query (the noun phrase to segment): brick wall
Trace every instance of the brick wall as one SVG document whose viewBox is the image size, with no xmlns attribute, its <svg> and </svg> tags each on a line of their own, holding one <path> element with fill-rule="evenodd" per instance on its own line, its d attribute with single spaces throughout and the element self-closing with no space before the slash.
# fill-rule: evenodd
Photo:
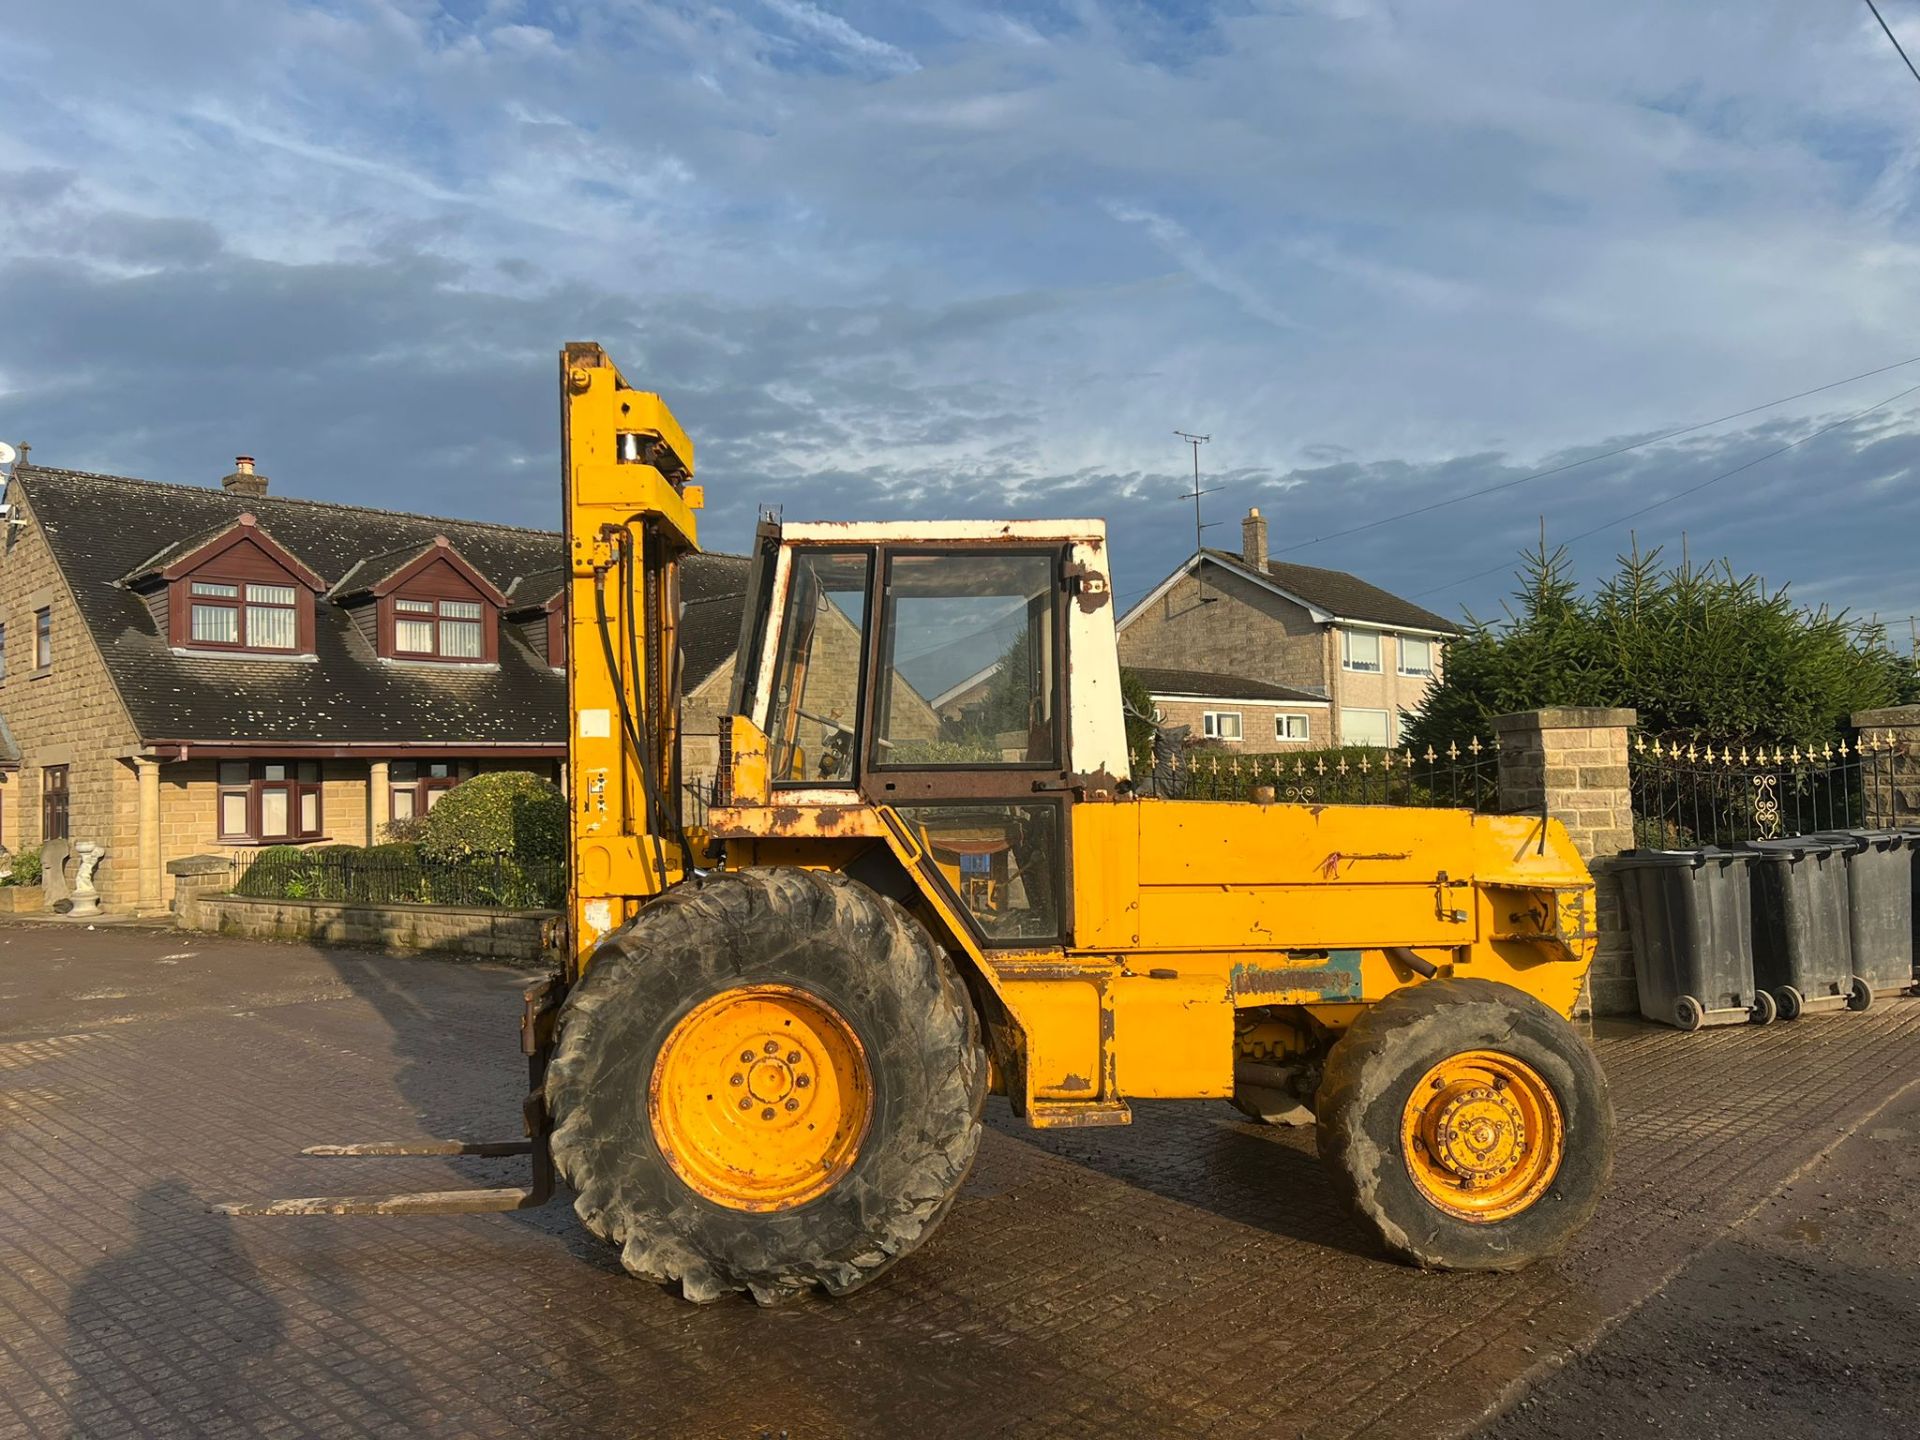
<svg viewBox="0 0 1920 1440">
<path fill-rule="evenodd" d="M 1325 689 L 1328 683 L 1325 634 L 1308 611 L 1238 575 L 1210 565 L 1203 567 L 1208 604 L 1201 604 L 1199 583 L 1192 575 L 1184 576 L 1162 597 L 1128 624 L 1117 640 L 1122 665 L 1227 674 L 1305 689 Z"/>
<path fill-rule="evenodd" d="M 418 905 L 362 905 L 334 902 L 249 899 L 225 894 L 210 894 L 176 907 L 182 925 L 241 937 L 370 947 L 396 953 L 437 952 L 471 957 L 537 963 L 543 960 L 542 935 L 544 925 L 557 911 L 513 911 Z"/>
<path fill-rule="evenodd" d="M 1862 767 L 1866 822 L 1873 826 L 1906 826 L 1920 824 L 1920 704 L 1856 712 L 1850 719 L 1859 737 L 1892 742 L 1890 751 L 1875 752 L 1871 762 Z"/>
<path fill-rule="evenodd" d="M 1596 889 L 1596 926 L 1600 938 L 1583 1005 L 1589 1014 L 1606 1015 L 1638 1012 L 1632 953 L 1618 882 L 1606 862 L 1634 844 L 1628 769 L 1628 735 L 1638 716 L 1630 709 L 1562 708 L 1499 716 L 1493 724 L 1499 741 L 1500 806 L 1509 813 L 1545 812 L 1562 823 L 1593 872 Z"/>
<path fill-rule="evenodd" d="M 1268 754 L 1295 749 L 1304 750 L 1333 743 L 1329 706 L 1323 704 L 1246 700 L 1207 700 L 1154 696 L 1163 727 L 1189 726 L 1193 740 L 1204 738 L 1203 715 L 1209 711 L 1234 711 L 1241 715 L 1243 740 L 1227 747 L 1248 754 Z M 1309 735 L 1305 741 L 1276 739 L 1274 717 L 1278 714 L 1306 715 Z"/>
<path fill-rule="evenodd" d="M 6 526 L 0 545 L 0 622 L 6 630 L 6 672 L 0 680 L 0 706 L 22 755 L 21 768 L 0 790 L 0 839 L 14 850 L 41 844 L 41 783 L 45 766 L 68 765 L 70 838 L 97 841 L 108 852 L 95 877 L 103 905 L 116 909 L 130 908 L 138 894 L 138 788 L 131 757 L 139 740 L 40 532 L 23 486 L 15 485 L 11 496 L 26 526 Z M 34 673 L 34 614 L 43 607 L 52 611 L 52 665 L 45 673 Z"/>
<path fill-rule="evenodd" d="M 160 836 L 162 860 L 202 853 L 244 854 L 260 847 L 253 845 L 231 845 L 221 841 L 218 829 L 218 762 L 209 758 L 162 764 L 160 771 Z M 360 760 L 327 760 L 321 762 L 323 840 L 310 843 L 372 844 L 368 831 L 369 762 Z M 553 770 L 549 761 L 524 762 L 526 768 L 545 775 Z M 137 825 L 137 791 L 131 822 Z M 517 766 L 489 764 L 486 768 L 513 768 Z"/>
<path fill-rule="evenodd" d="M 1400 675 L 1399 637 L 1389 633 L 1378 633 L 1381 670 L 1377 672 L 1348 670 L 1343 665 L 1339 627 L 1330 630 L 1330 688 L 1337 712 L 1351 707 L 1386 711 L 1391 744 L 1401 742 L 1401 714 L 1417 709 L 1440 676 L 1443 664 L 1438 643 L 1433 647 L 1433 676 Z"/>
</svg>

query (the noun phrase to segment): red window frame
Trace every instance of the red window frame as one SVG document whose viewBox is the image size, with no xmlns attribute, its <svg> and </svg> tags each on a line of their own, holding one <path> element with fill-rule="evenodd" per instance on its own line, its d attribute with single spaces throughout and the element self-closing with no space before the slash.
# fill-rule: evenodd
<svg viewBox="0 0 1920 1440">
<path fill-rule="evenodd" d="M 323 765 L 319 760 L 299 761 L 217 761 L 216 827 L 219 840 L 229 843 L 295 843 L 321 838 L 324 834 Z M 269 795 L 283 795 L 288 827 L 283 831 L 267 832 L 262 828 Z M 243 803 L 245 828 L 239 831 L 229 827 L 230 799 Z M 310 821 L 306 802 L 312 800 Z"/>
<path fill-rule="evenodd" d="M 417 760 L 402 760 L 389 763 L 388 823 L 415 819 L 425 815 L 432 806 L 433 797 L 452 789 L 474 774 L 472 762 Z M 401 796 L 406 797 L 411 813 L 403 815 L 399 812 Z"/>
<path fill-rule="evenodd" d="M 188 648 L 254 652 L 268 654 L 298 654 L 301 644 L 301 588 L 289 581 L 268 581 L 199 573 L 189 576 L 180 586 L 180 602 L 185 606 L 185 643 Z M 258 643 L 252 638 L 249 616 L 253 610 L 284 611 L 291 637 L 285 646 Z M 236 639 L 228 642 L 194 635 L 193 612 L 200 608 L 231 611 Z M 252 590 L 284 590 L 290 597 L 285 601 L 255 599 Z M 232 595 L 196 593 L 199 588 L 219 586 L 232 590 Z"/>
<path fill-rule="evenodd" d="M 498 616 L 489 601 L 471 594 L 450 595 L 400 592 L 383 600 L 386 651 L 392 658 L 452 664 L 483 664 L 496 661 Z M 445 645 L 448 625 L 474 625 L 477 630 L 477 654 L 448 654 Z M 425 624 L 431 632 L 431 649 L 404 649 L 399 642 L 401 624 L 411 622 Z M 463 614 L 448 607 L 471 607 L 477 614 Z"/>
</svg>

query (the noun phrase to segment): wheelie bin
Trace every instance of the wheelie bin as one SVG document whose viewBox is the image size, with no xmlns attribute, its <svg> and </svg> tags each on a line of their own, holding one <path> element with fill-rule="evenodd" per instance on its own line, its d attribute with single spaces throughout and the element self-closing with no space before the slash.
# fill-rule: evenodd
<svg viewBox="0 0 1920 1440">
<path fill-rule="evenodd" d="M 1845 843 L 1831 836 L 1804 836 L 1746 842 L 1745 848 L 1755 853 L 1751 885 L 1754 964 L 1757 983 L 1773 995 L 1781 1018 L 1791 1020 L 1813 1010 L 1848 1008 L 1862 1011 L 1872 1004 L 1873 988 L 1853 971 Z"/>
<path fill-rule="evenodd" d="M 1920 830 L 1860 828 L 1822 832 L 1842 846 L 1848 878 L 1850 939 L 1853 970 L 1876 994 L 1905 993 L 1914 987 L 1914 930 L 1915 848 L 1920 845 Z"/>
<path fill-rule="evenodd" d="M 1749 871 L 1756 856 L 1746 852 L 1709 847 L 1685 851 L 1633 850 L 1608 862 L 1619 878 L 1633 947 L 1640 1013 L 1648 1019 L 1690 1032 L 1706 1026 L 1772 1022 L 1778 1002 L 1755 982 Z"/>
</svg>

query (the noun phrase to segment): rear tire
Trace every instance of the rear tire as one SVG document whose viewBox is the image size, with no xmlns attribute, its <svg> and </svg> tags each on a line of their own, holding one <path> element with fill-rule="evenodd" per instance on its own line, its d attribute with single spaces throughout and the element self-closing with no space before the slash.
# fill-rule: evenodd
<svg viewBox="0 0 1920 1440">
<path fill-rule="evenodd" d="M 1606 1080 L 1590 1048 L 1562 1017 L 1515 987 L 1479 979 L 1437 979 L 1395 992 L 1366 1011 L 1344 1034 L 1329 1054 L 1317 1106 L 1319 1151 L 1354 1213 L 1395 1257 L 1425 1269 L 1513 1271 L 1560 1250 L 1592 1216 L 1611 1171 L 1613 1118 Z M 1442 1160 L 1474 1172 L 1471 1184 L 1450 1190 Z"/>
<path fill-rule="evenodd" d="M 818 1286 L 835 1295 L 858 1289 L 923 1242 L 943 1218 L 973 1161 L 980 1139 L 987 1064 L 974 1007 L 952 962 L 902 908 L 838 873 L 766 868 L 725 874 L 680 885 L 606 940 L 566 1001 L 546 1084 L 556 1170 L 577 1192 L 575 1208 L 588 1230 L 620 1246 L 624 1268 L 702 1303 L 742 1289 L 768 1305 Z"/>
</svg>

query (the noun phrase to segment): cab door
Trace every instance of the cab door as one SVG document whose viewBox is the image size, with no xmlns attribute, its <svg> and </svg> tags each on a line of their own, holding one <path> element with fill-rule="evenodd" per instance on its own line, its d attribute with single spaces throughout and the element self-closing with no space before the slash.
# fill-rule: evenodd
<svg viewBox="0 0 1920 1440">
<path fill-rule="evenodd" d="M 924 847 L 985 948 L 1052 949 L 1071 942 L 1069 763 L 1065 695 L 1064 546 L 994 542 L 968 546 L 880 548 L 861 788 L 874 803 L 893 807 Z"/>
</svg>

